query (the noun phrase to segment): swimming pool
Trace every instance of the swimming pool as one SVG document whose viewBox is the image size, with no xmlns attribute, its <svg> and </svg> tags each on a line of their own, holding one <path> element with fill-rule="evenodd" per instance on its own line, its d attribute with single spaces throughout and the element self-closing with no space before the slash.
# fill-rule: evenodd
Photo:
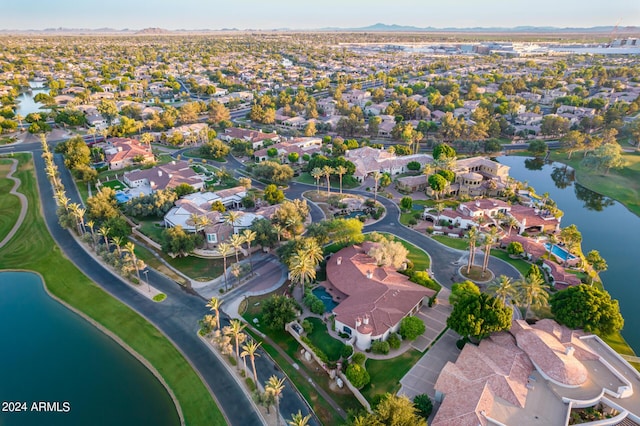
<svg viewBox="0 0 640 426">
<path fill-rule="evenodd" d="M 322 301 L 326 308 L 327 312 L 330 312 L 339 304 L 333 300 L 332 296 L 328 294 L 325 288 L 320 285 L 312 290 L 312 293 Z"/>
<path fill-rule="evenodd" d="M 548 251 L 563 261 L 572 260 L 576 258 L 577 257 L 573 255 L 566 250 L 556 245 L 552 245 L 549 243 L 545 243 L 544 245 L 547 250 Z"/>
<path fill-rule="evenodd" d="M 128 202 L 133 197 L 131 194 L 123 192 L 124 191 L 116 191 L 115 196 L 116 201 L 121 204 L 124 203 Z"/>
</svg>

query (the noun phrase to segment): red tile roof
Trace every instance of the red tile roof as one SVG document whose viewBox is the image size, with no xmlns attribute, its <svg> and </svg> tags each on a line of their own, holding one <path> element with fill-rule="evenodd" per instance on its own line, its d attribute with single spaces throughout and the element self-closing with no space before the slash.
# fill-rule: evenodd
<svg viewBox="0 0 640 426">
<path fill-rule="evenodd" d="M 435 291 L 409 281 L 408 277 L 399 273 L 391 267 L 382 267 L 377 265 L 374 259 L 366 254 L 373 244 L 367 242 L 360 246 L 353 246 L 342 249 L 331 257 L 327 263 L 327 279 L 338 291 L 349 296 L 333 309 L 337 320 L 356 329 L 356 318 L 362 318 L 368 316 L 372 330 L 372 337 L 384 334 L 388 329 L 393 327 L 415 307 L 425 297 L 433 297 Z"/>
</svg>

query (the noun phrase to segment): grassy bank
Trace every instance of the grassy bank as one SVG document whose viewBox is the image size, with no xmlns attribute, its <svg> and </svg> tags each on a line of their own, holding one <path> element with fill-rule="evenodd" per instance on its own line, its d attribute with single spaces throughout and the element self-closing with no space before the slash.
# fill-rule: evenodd
<svg viewBox="0 0 640 426">
<path fill-rule="evenodd" d="M 612 198 L 623 204 L 636 215 L 640 216 L 640 153 L 636 152 L 632 153 L 624 153 L 625 166 L 621 169 L 617 170 L 611 170 L 607 175 L 597 172 L 585 167 L 581 164 L 583 156 L 580 152 L 574 153 L 569 161 L 566 153 L 558 151 L 552 151 L 550 157 L 552 160 L 564 163 L 575 169 L 577 181 L 582 185 L 591 190 Z"/>
<path fill-rule="evenodd" d="M 0 241 L 4 239 L 14 226 L 19 216 L 20 210 L 20 201 L 18 197 L 8 193 L 14 187 L 14 181 L 6 177 L 11 169 L 13 161 L 6 159 L 0 159 L 0 194 L 2 194 L 2 202 L 0 202 Z"/>
<path fill-rule="evenodd" d="M 51 237 L 40 213 L 37 185 L 30 156 L 25 154 L 14 156 L 21 161 L 16 175 L 22 182 L 19 191 L 25 194 L 28 200 L 29 206 L 26 218 L 16 237 L 0 250 L 0 268 L 30 270 L 37 272 L 42 276 L 49 291 L 61 300 L 82 312 L 112 332 L 143 357 L 159 372 L 178 399 L 187 425 L 201 425 L 206 424 L 225 425 L 226 421 L 206 388 L 194 370 L 172 343 L 152 325 L 132 310 L 109 295 L 78 270 L 72 262 L 64 256 Z M 0 192 L 0 205 L 4 204 L 8 198 L 8 194 Z"/>
</svg>

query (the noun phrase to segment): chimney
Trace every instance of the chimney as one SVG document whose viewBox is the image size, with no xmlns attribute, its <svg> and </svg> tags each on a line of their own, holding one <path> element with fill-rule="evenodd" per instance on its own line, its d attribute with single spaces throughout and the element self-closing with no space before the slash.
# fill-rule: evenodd
<svg viewBox="0 0 640 426">
<path fill-rule="evenodd" d="M 342 259 L 342 257 L 338 257 L 336 263 L 338 264 L 336 265 L 341 265 Z"/>
<path fill-rule="evenodd" d="M 570 356 L 572 356 L 575 350 L 576 349 L 572 346 L 567 346 L 565 350 L 565 355 Z"/>
<path fill-rule="evenodd" d="M 366 274 L 366 275 L 368 279 L 372 279 L 372 271 L 370 270 L 368 270 Z"/>
<path fill-rule="evenodd" d="M 363 324 L 368 325 L 369 323 L 369 319 L 368 315 L 365 315 L 363 318 Z"/>
<path fill-rule="evenodd" d="M 357 329 L 361 324 L 362 322 L 360 317 L 356 317 L 355 324 Z"/>
<path fill-rule="evenodd" d="M 162 176 L 162 171 L 160 170 L 158 170 L 158 176 Z"/>
<path fill-rule="evenodd" d="M 475 206 L 478 207 L 480 206 L 479 200 L 476 200 L 475 202 Z"/>
</svg>

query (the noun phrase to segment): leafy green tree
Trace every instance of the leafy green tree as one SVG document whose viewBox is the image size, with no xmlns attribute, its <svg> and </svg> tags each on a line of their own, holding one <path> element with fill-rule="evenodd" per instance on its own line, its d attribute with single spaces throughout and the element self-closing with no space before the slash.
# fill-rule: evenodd
<svg viewBox="0 0 640 426">
<path fill-rule="evenodd" d="M 461 298 L 467 295 L 480 295 L 480 290 L 476 284 L 471 281 L 467 280 L 462 282 L 456 283 L 453 284 L 449 298 L 449 302 L 453 305 L 457 303 Z"/>
<path fill-rule="evenodd" d="M 428 177 L 428 183 L 430 187 L 436 194 L 436 199 L 438 199 L 439 195 L 446 189 L 448 181 L 444 177 L 439 174 L 434 174 Z"/>
<path fill-rule="evenodd" d="M 370 376 L 366 369 L 361 364 L 352 363 L 347 367 L 346 374 L 347 379 L 351 382 L 352 385 L 358 389 L 362 388 L 370 382 Z"/>
<path fill-rule="evenodd" d="M 293 177 L 293 169 L 287 165 L 282 165 L 272 161 L 265 161 L 256 165 L 253 169 L 254 174 L 259 178 L 262 178 L 270 181 L 276 184 L 283 185 L 289 182 Z"/>
<path fill-rule="evenodd" d="M 265 187 L 263 196 L 265 201 L 273 205 L 279 203 L 283 201 L 285 197 L 283 191 L 278 189 L 276 185 L 270 184 Z"/>
<path fill-rule="evenodd" d="M 186 183 L 182 183 L 173 188 L 173 190 L 178 198 L 182 197 L 186 195 L 191 194 L 196 192 L 196 189 L 192 186 Z"/>
<path fill-rule="evenodd" d="M 65 161 L 65 166 L 70 170 L 74 170 L 80 166 L 89 166 L 91 163 L 91 151 L 82 137 L 77 136 L 59 144 L 56 148 L 56 152 L 60 152 L 64 155 Z"/>
<path fill-rule="evenodd" d="M 535 140 L 531 142 L 530 142 L 528 146 L 528 148 L 529 152 L 530 152 L 536 156 L 540 156 L 546 153 L 547 149 L 548 149 L 547 145 L 544 141 L 540 140 Z"/>
<path fill-rule="evenodd" d="M 299 308 L 294 299 L 280 295 L 273 295 L 263 303 L 262 312 L 264 321 L 268 327 L 276 330 L 284 328 L 284 325 L 292 321 L 296 318 Z"/>
<path fill-rule="evenodd" d="M 112 188 L 106 187 L 102 187 L 102 189 L 87 199 L 87 211 L 89 218 L 99 223 L 118 216 L 119 212 L 117 208 L 117 203 L 115 197 L 115 192 Z"/>
<path fill-rule="evenodd" d="M 442 143 L 435 146 L 433 150 L 433 156 L 434 160 L 440 160 L 444 158 L 451 158 L 456 159 L 457 154 L 454 148 L 447 144 Z"/>
<path fill-rule="evenodd" d="M 213 159 L 221 159 L 230 153 L 230 148 L 223 142 L 218 139 L 213 139 L 215 140 L 205 142 L 199 149 L 199 152 L 203 157 Z"/>
<path fill-rule="evenodd" d="M 601 256 L 598 250 L 592 250 L 586 255 L 586 260 L 592 267 L 596 272 L 606 271 L 608 268 L 607 262 Z"/>
<path fill-rule="evenodd" d="M 254 221 L 251 225 L 249 229 L 255 232 L 256 236 L 255 240 L 257 244 L 264 248 L 274 248 L 278 240 L 278 236 L 276 231 L 273 225 L 270 220 L 266 219 L 259 219 Z"/>
<path fill-rule="evenodd" d="M 560 238 L 566 245 L 570 251 L 574 250 L 579 246 L 582 241 L 582 236 L 575 224 L 572 224 L 560 230 Z"/>
<path fill-rule="evenodd" d="M 402 319 L 400 324 L 399 333 L 403 339 L 408 340 L 413 340 L 424 333 L 426 329 L 424 323 L 420 318 L 413 316 L 409 316 Z"/>
<path fill-rule="evenodd" d="M 509 255 L 514 256 L 520 256 L 524 251 L 524 249 L 521 243 L 517 241 L 512 241 L 507 247 L 507 251 Z"/>
<path fill-rule="evenodd" d="M 610 169 L 619 169 L 625 166 L 625 162 L 622 153 L 622 147 L 617 143 L 607 143 L 595 149 L 591 155 L 586 156 L 583 160 L 583 164 L 588 167 L 598 171 L 603 170 L 605 175 L 608 175 Z"/>
<path fill-rule="evenodd" d="M 400 205 L 401 209 L 406 210 L 406 211 L 411 210 L 413 205 L 413 201 L 411 197 L 403 197 L 400 202 Z"/>
<path fill-rule="evenodd" d="M 381 400 L 375 409 L 374 414 L 374 418 L 371 424 L 376 425 L 414 426 L 426 423 L 421 417 L 416 407 L 409 398 L 403 395 L 399 396 L 395 395 L 386 394 Z"/>
<path fill-rule="evenodd" d="M 162 249 L 165 253 L 169 253 L 181 256 L 185 256 L 192 252 L 197 245 L 197 241 L 198 237 L 202 237 L 198 234 L 192 234 L 185 232 L 183 228 L 179 225 L 172 228 L 165 229 L 162 234 Z"/>
<path fill-rule="evenodd" d="M 109 126 L 111 125 L 113 121 L 118 115 L 118 110 L 117 106 L 115 102 L 111 100 L 106 100 L 104 99 L 100 101 L 97 107 L 98 112 L 106 119 Z"/>
<path fill-rule="evenodd" d="M 491 333 L 509 329 L 511 325 L 512 315 L 512 310 L 506 307 L 500 300 L 485 293 L 481 293 L 477 295 L 469 294 L 464 296 L 454 305 L 453 310 L 450 316 L 447 320 L 447 325 L 463 337 L 472 337 L 478 339 L 482 339 L 488 337 Z"/>
<path fill-rule="evenodd" d="M 413 402 L 419 414 L 422 418 L 426 420 L 431 415 L 433 408 L 433 404 L 431 400 L 427 394 L 419 394 L 414 397 Z"/>
<path fill-rule="evenodd" d="M 622 315 L 620 314 L 618 301 L 612 299 L 609 293 L 592 286 L 581 284 L 557 292 L 552 295 L 550 300 L 551 310 L 558 322 L 572 328 L 581 328 L 589 332 L 596 332 L 608 335 L 616 332 L 622 329 L 624 322 Z"/>
</svg>

